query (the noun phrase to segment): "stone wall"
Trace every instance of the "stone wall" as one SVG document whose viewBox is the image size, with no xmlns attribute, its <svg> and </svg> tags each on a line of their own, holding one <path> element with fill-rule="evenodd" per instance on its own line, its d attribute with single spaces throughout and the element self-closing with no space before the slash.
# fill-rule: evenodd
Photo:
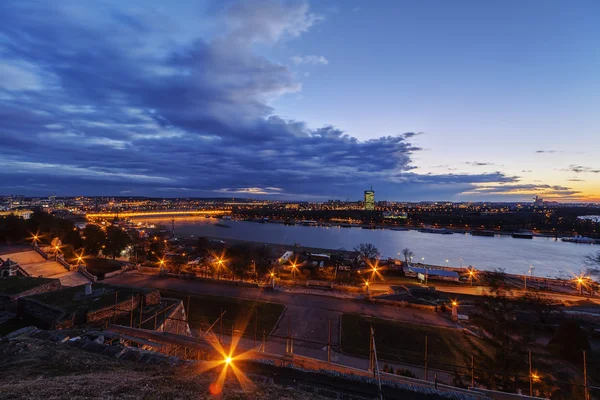
<svg viewBox="0 0 600 400">
<path fill-rule="evenodd" d="M 191 336 L 191 331 L 188 323 L 184 305 L 182 300 L 175 300 L 179 303 L 170 309 L 167 313 L 166 320 L 157 327 L 157 331 L 165 331 L 188 336 Z"/>
<path fill-rule="evenodd" d="M 17 300 L 17 316 L 26 316 L 39 322 L 40 327 L 47 329 L 65 329 L 73 327 L 73 320 L 64 320 L 65 316 L 65 311 L 57 307 L 42 303 L 29 297 L 22 297 Z"/>
<path fill-rule="evenodd" d="M 15 301 L 21 297 L 30 296 L 39 294 L 58 290 L 63 288 L 59 279 L 53 279 L 52 281 L 38 286 L 22 292 L 9 296 L 11 301 Z"/>
<path fill-rule="evenodd" d="M 114 316 L 119 316 L 131 313 L 132 305 L 131 297 L 129 298 L 117 303 L 116 307 L 113 305 L 97 310 L 87 313 L 86 323 L 96 323 L 102 321 L 108 320 Z M 133 309 L 136 310 L 139 308 L 140 302 L 142 298 L 140 294 L 133 295 Z"/>
<path fill-rule="evenodd" d="M 161 296 L 159 291 L 158 290 L 154 290 L 144 296 L 144 305 L 146 306 L 151 305 L 155 305 L 159 304 L 161 300 Z"/>
</svg>

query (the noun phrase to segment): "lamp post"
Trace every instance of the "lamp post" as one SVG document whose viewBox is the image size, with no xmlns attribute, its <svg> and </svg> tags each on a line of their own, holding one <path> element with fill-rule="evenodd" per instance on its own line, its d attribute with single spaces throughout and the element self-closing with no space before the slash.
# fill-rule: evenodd
<svg viewBox="0 0 600 400">
<path fill-rule="evenodd" d="M 292 273 L 292 277 L 294 281 L 295 280 L 295 276 L 296 268 L 297 268 L 295 263 L 293 262 L 291 262 Z"/>
<path fill-rule="evenodd" d="M 457 301 L 453 300 L 452 303 L 452 319 L 455 323 L 458 319 L 458 305 Z"/>
<path fill-rule="evenodd" d="M 218 277 L 219 281 L 221 278 L 221 270 L 223 265 L 223 261 L 222 259 L 218 259 L 217 261 Z"/>
<path fill-rule="evenodd" d="M 275 276 L 274 272 L 271 272 L 270 275 L 272 279 L 272 286 L 274 290 L 275 287 Z"/>
<path fill-rule="evenodd" d="M 470 268 L 469 271 L 470 285 L 473 286 L 473 280 L 475 273 L 473 268 Z"/>
</svg>

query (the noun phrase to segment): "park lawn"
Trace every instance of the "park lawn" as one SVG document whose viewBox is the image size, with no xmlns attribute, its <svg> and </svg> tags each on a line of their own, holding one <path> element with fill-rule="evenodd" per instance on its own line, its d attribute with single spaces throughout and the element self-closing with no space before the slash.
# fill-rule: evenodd
<svg viewBox="0 0 600 400">
<path fill-rule="evenodd" d="M 94 257 L 85 260 L 86 268 L 89 272 L 96 276 L 100 279 L 104 279 L 105 274 L 111 272 L 121 269 L 122 265 L 118 261 L 105 258 Z"/>
<path fill-rule="evenodd" d="M 370 325 L 375 329 L 375 340 L 378 358 L 382 360 L 422 365 L 424 361 L 426 336 L 428 344 L 429 365 L 433 367 L 438 366 L 458 365 L 467 366 L 470 361 L 471 349 L 480 346 L 473 337 L 457 329 L 415 324 L 369 317 L 353 314 L 342 314 L 342 322 L 341 347 L 343 351 L 350 354 L 369 357 Z"/>
<path fill-rule="evenodd" d="M 268 335 L 274 327 L 285 308 L 283 304 L 227 297 L 190 293 L 181 291 L 160 289 L 161 297 L 181 299 L 187 310 L 189 296 L 189 324 L 191 329 L 198 329 L 204 331 L 217 320 L 222 310 L 226 312 L 223 318 L 223 334 L 230 334 L 233 325 L 236 331 L 245 329 L 245 335 L 254 336 L 255 325 L 259 336 L 262 336 L 263 330 Z M 214 327 L 220 327 L 219 323 Z"/>
</svg>

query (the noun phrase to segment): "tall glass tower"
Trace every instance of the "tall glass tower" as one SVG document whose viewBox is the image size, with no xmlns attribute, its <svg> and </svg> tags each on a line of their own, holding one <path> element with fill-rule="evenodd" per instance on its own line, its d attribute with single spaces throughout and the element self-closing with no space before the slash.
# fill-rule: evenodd
<svg viewBox="0 0 600 400">
<path fill-rule="evenodd" d="M 372 188 L 369 190 L 365 190 L 364 193 L 364 210 L 369 211 L 373 211 L 375 208 L 375 193 Z"/>
</svg>

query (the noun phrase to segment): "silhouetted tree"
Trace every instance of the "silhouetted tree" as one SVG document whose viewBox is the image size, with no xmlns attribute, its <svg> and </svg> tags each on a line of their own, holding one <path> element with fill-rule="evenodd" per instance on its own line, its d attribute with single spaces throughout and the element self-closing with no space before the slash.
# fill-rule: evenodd
<svg viewBox="0 0 600 400">
<path fill-rule="evenodd" d="M 584 257 L 584 263 L 587 267 L 586 274 L 591 275 L 596 277 L 600 277 L 600 251 L 599 251 L 594 254 L 591 254 Z"/>
<path fill-rule="evenodd" d="M 402 254 L 404 257 L 405 261 L 407 264 L 414 255 L 414 254 L 409 248 L 405 248 L 402 250 Z"/>
<path fill-rule="evenodd" d="M 21 217 L 14 215 L 9 215 L 7 216 L 0 217 L 0 242 L 19 242 L 25 240 L 29 235 L 27 229 L 27 224 L 25 220 Z"/>
<path fill-rule="evenodd" d="M 576 320 L 564 320 L 559 326 L 556 332 L 550 341 L 548 347 L 552 353 L 568 361 L 579 363 L 581 360 L 583 350 L 589 351 L 590 345 L 587 337 Z"/>
<path fill-rule="evenodd" d="M 359 252 L 361 257 L 366 260 L 375 259 L 375 258 L 379 258 L 380 254 L 379 250 L 372 244 L 370 243 L 361 243 L 354 248 L 355 251 Z"/>
<path fill-rule="evenodd" d="M 184 255 L 177 254 L 170 258 L 167 264 L 167 265 L 171 272 L 178 274 L 181 272 L 181 268 L 185 265 L 187 264 L 187 259 Z"/>
<path fill-rule="evenodd" d="M 113 259 L 119 256 L 123 250 L 127 247 L 130 242 L 130 239 L 128 234 L 120 228 L 116 226 L 109 226 L 106 231 L 106 239 L 105 250 L 106 254 L 111 255 Z"/>
<path fill-rule="evenodd" d="M 104 231 L 98 226 L 93 224 L 89 224 L 82 230 L 83 238 L 83 245 L 86 255 L 97 256 L 99 251 L 103 248 L 101 247 L 106 244 L 106 235 Z"/>
<path fill-rule="evenodd" d="M 558 307 L 559 303 L 537 291 L 528 291 L 521 299 L 527 308 L 535 313 L 540 323 L 545 324 L 552 313 L 556 312 Z"/>
<path fill-rule="evenodd" d="M 213 249 L 212 247 L 213 247 L 209 239 L 205 237 L 199 237 L 196 244 L 196 250 L 200 258 L 206 259 L 206 258 L 211 256 L 211 253 Z"/>
<path fill-rule="evenodd" d="M 491 343 L 494 348 L 494 353 L 488 361 L 487 369 L 494 371 L 496 373 L 483 373 L 479 380 L 492 388 L 501 388 L 505 390 L 514 390 L 519 383 L 510 377 L 518 374 L 523 364 L 521 361 L 523 352 L 521 344 L 513 338 L 517 331 L 514 321 L 516 306 L 509 296 L 511 291 L 507 284 L 505 272 L 500 269 L 485 274 L 485 282 L 490 288 L 490 293 L 477 303 L 478 312 L 472 319 L 491 336 Z"/>
</svg>

